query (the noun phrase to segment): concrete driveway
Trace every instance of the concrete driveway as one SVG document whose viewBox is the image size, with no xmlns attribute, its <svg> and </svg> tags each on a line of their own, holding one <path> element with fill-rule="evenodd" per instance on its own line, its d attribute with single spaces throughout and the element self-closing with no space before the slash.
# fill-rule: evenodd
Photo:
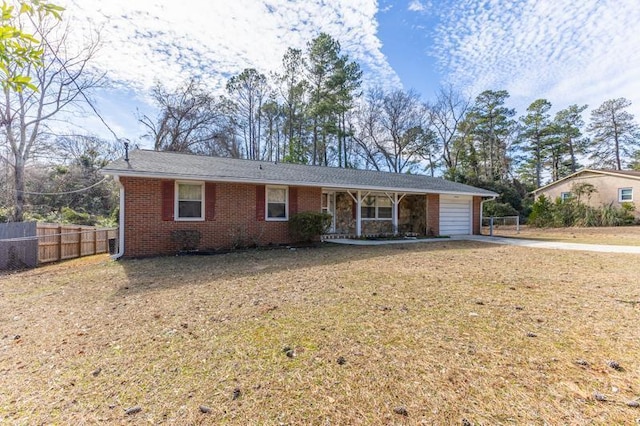
<svg viewBox="0 0 640 426">
<path fill-rule="evenodd" d="M 468 236 L 455 236 L 450 239 L 455 240 L 477 241 L 495 244 L 511 245 L 525 247 L 549 249 L 570 250 L 615 253 L 627 253 L 640 254 L 640 246 L 603 245 L 559 242 L 543 241 L 532 240 L 513 238 L 493 237 L 477 235 L 470 235 Z"/>
</svg>

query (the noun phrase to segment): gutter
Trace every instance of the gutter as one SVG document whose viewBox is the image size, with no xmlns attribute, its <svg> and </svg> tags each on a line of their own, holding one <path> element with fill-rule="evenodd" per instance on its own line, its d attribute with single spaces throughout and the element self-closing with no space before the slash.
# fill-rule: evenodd
<svg viewBox="0 0 640 426">
<path fill-rule="evenodd" d="M 120 258 L 124 255 L 124 249 L 125 243 L 124 232 L 125 210 L 125 191 L 124 187 L 120 181 L 118 174 L 113 176 L 119 187 L 119 224 L 118 228 L 119 232 L 118 239 L 118 252 L 113 255 L 111 255 L 111 259 L 116 260 Z"/>
<path fill-rule="evenodd" d="M 483 217 L 483 204 L 487 201 L 492 201 L 496 199 L 498 197 L 496 196 L 492 196 L 492 198 L 483 199 L 480 204 L 480 232 L 481 232 Z"/>
</svg>

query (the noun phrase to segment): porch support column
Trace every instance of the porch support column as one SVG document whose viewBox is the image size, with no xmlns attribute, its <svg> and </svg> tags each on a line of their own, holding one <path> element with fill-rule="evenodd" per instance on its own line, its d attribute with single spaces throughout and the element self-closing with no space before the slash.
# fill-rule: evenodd
<svg viewBox="0 0 640 426">
<path fill-rule="evenodd" d="M 356 235 L 358 238 L 361 237 L 362 232 L 361 221 L 361 202 L 362 200 L 361 195 L 361 191 L 358 190 L 356 193 Z"/>
<path fill-rule="evenodd" d="M 397 193 L 393 193 L 392 204 L 392 226 L 393 234 L 396 235 L 398 234 L 398 213 L 399 209 L 398 208 L 399 202 Z"/>
</svg>

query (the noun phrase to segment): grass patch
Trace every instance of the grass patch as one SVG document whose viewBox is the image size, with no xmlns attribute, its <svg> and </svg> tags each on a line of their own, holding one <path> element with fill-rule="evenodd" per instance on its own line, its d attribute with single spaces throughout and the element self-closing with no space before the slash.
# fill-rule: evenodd
<svg viewBox="0 0 640 426">
<path fill-rule="evenodd" d="M 245 252 L 205 257 L 171 257 L 113 262 L 104 257 L 85 258 L 0 277 L 0 372 L 4 386 L 0 396 L 0 418 L 10 424 L 122 422 L 248 424 L 459 424 L 465 419 L 474 424 L 630 424 L 640 417 L 640 410 L 625 404 L 640 397 L 640 348 L 637 331 L 640 315 L 639 301 L 637 255 L 554 251 L 445 240 L 436 243 L 366 247 L 332 246 L 310 249 Z M 124 410 L 139 405 L 143 411 L 127 416 Z M 606 364 L 613 359 L 623 368 L 617 371 Z M 597 401 L 596 392 L 608 401 Z M 211 411 L 202 414 L 201 404 Z"/>
</svg>

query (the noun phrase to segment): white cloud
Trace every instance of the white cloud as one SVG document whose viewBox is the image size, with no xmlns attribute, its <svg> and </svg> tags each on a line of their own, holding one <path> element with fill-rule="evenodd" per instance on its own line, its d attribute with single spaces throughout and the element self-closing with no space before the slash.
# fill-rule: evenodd
<svg viewBox="0 0 640 426">
<path fill-rule="evenodd" d="M 416 12 L 421 12 L 425 11 L 426 7 L 422 3 L 421 1 L 417 0 L 412 0 L 409 4 L 408 9 L 409 11 Z"/>
<path fill-rule="evenodd" d="M 307 43 L 321 32 L 327 32 L 341 43 L 343 51 L 366 68 L 370 82 L 399 85 L 399 79 L 381 51 L 381 42 L 377 37 L 376 0 L 331 1 L 315 0 L 246 0 L 195 2 L 160 0 L 60 0 L 66 6 L 65 19 L 72 19 L 78 36 L 89 28 L 100 29 L 103 46 L 95 63 L 98 68 L 106 72 L 109 79 L 145 93 L 157 79 L 171 87 L 194 75 L 204 77 L 213 88 L 222 88 L 229 76 L 239 74 L 244 68 L 253 67 L 264 73 L 278 69 L 283 55 L 288 47 L 305 49 Z"/>
<path fill-rule="evenodd" d="M 559 109 L 573 103 L 586 104 L 596 107 L 608 98 L 625 97 L 634 102 L 633 111 L 640 120 L 640 39 L 637 33 L 637 24 L 640 20 L 640 3 L 636 0 L 560 0 L 548 1 L 526 0 L 461 0 L 442 10 L 441 22 L 436 31 L 434 53 L 443 72 L 448 75 L 449 82 L 473 95 L 487 89 L 507 89 L 520 110 L 538 97 L 548 98 Z"/>
</svg>

